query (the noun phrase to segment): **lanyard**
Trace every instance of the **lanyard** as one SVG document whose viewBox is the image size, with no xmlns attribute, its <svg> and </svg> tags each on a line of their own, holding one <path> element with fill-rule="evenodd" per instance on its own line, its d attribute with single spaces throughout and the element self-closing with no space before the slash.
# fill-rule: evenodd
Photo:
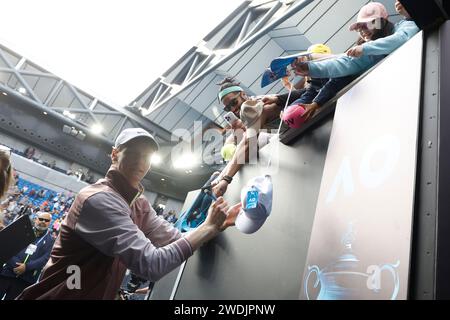
<svg viewBox="0 0 450 320">
<path fill-rule="evenodd" d="M 36 246 L 39 245 L 42 240 L 44 240 L 44 239 L 48 233 L 49 232 L 48 228 L 46 232 L 37 243 L 35 243 Z"/>
<path fill-rule="evenodd" d="M 49 231 L 48 228 L 46 232 L 43 236 L 42 236 L 40 240 L 36 243 L 35 244 L 36 247 L 40 244 L 43 239 L 44 241 L 44 239 L 47 235 Z M 28 254 L 25 259 L 23 263 L 26 263 L 28 259 L 30 256 L 30 254 Z"/>
</svg>

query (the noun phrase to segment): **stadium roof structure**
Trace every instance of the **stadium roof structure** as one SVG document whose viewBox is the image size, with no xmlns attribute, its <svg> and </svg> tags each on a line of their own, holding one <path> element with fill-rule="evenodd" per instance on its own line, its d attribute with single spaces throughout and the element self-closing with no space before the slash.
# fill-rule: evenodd
<svg viewBox="0 0 450 320">
<path fill-rule="evenodd" d="M 171 179 L 185 193 L 222 165 L 202 165 L 190 172 L 195 176 L 183 178 L 173 167 L 168 158 L 175 143 L 172 136 L 176 129 L 194 130 L 194 122 L 201 121 L 201 129 L 224 127 L 223 111 L 217 98 L 218 84 L 225 76 L 233 76 L 251 95 L 277 94 L 285 90 L 279 82 L 262 89 L 260 85 L 261 74 L 273 58 L 306 50 L 312 43 L 324 43 L 331 47 L 334 53 L 343 52 L 352 46 L 356 39 L 356 34 L 347 29 L 355 19 L 359 9 L 370 1 L 364 0 L 255 0 L 245 1 L 198 44 L 192 48 L 161 76 L 150 84 L 148 88 L 126 106 L 111 106 L 78 88 L 10 49 L 0 44 L 0 90 L 12 93 L 22 101 L 49 115 L 68 126 L 73 127 L 82 135 L 90 137 L 85 141 L 110 147 L 120 131 L 130 127 L 142 127 L 153 133 L 162 146 L 163 166 L 155 168 L 151 174 Z M 105 171 L 109 158 L 86 154 L 80 163 L 99 172 Z M 393 22 L 399 19 L 395 12 L 392 0 L 379 0 L 387 6 Z M 75 157 L 64 150 L 53 149 L 63 156 Z M 220 160 L 220 153 L 209 155 L 214 160 Z M 101 125 L 102 132 L 92 132 L 96 125 Z M 183 183 L 190 179 L 190 183 Z"/>
</svg>

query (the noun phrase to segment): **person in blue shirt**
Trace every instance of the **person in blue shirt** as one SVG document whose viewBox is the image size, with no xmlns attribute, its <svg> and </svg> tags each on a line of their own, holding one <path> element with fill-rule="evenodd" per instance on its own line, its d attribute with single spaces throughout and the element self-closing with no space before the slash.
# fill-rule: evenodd
<svg viewBox="0 0 450 320">
<path fill-rule="evenodd" d="M 347 56 L 342 56 L 336 59 L 330 59 L 325 61 L 313 62 L 295 61 L 294 66 L 298 74 L 304 76 L 308 75 L 315 78 L 336 78 L 362 74 L 402 45 L 419 32 L 419 29 L 401 3 L 397 0 L 395 4 L 397 12 L 406 18 L 393 25 L 393 35 L 376 36 L 373 26 L 387 20 L 387 11 L 382 9 L 382 4 L 376 2 L 372 2 L 363 7 L 358 15 L 357 23 L 351 25 L 350 29 L 359 32 L 362 40 L 367 39 L 364 42 L 358 41 L 357 45 L 347 51 Z M 371 15 L 370 13 L 381 13 L 381 15 Z M 381 9 L 374 10 L 377 5 Z"/>
<path fill-rule="evenodd" d="M 362 73 L 382 59 L 385 56 L 369 56 L 357 59 L 342 55 L 342 57 L 313 62 L 300 58 L 294 63 L 297 73 L 304 76 L 308 75 L 311 79 L 312 84 L 311 89 L 304 94 L 300 99 L 295 102 L 293 107 L 300 108 L 298 104 L 302 105 L 306 108 L 306 112 L 301 116 L 307 120 L 313 116 L 317 110 L 336 95 L 341 90 L 350 83 Z M 386 9 L 383 4 L 376 2 L 371 2 L 360 9 L 357 20 L 349 29 L 359 31 L 359 37 L 357 44 L 362 45 L 383 39 L 392 35 L 394 30 L 394 26 L 388 19 L 388 14 Z"/>
<path fill-rule="evenodd" d="M 376 55 L 388 55 L 397 49 L 409 40 L 414 35 L 419 32 L 419 29 L 405 8 L 399 0 L 395 0 L 395 6 L 396 12 L 404 18 L 394 25 L 394 34 L 390 36 L 373 41 L 368 42 L 364 44 L 355 46 L 350 49 L 346 52 L 349 57 L 358 57 Z"/>
<path fill-rule="evenodd" d="M 34 229 L 36 237 L 36 241 L 24 249 L 2 266 L 0 274 L 0 300 L 10 300 L 14 299 L 26 288 L 37 282 L 42 269 L 48 261 L 53 245 L 54 241 L 49 230 L 49 226 L 51 221 L 51 215 L 46 212 L 40 212 L 36 218 L 34 224 Z"/>
</svg>

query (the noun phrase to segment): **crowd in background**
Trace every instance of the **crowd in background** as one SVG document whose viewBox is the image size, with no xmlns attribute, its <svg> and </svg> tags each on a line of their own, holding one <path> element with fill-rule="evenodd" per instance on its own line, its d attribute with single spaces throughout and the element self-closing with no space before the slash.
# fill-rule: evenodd
<svg viewBox="0 0 450 320">
<path fill-rule="evenodd" d="M 69 170 L 65 170 L 57 166 L 56 160 L 53 159 L 49 162 L 41 160 L 36 152 L 35 148 L 31 146 L 27 147 L 23 152 L 14 148 L 15 147 L 7 146 L 10 147 L 12 152 L 26 158 L 34 161 L 40 164 L 50 168 L 61 173 L 65 174 L 69 176 L 75 176 L 80 180 L 90 184 L 94 183 L 95 181 L 94 175 L 88 171 L 79 169 L 74 170 L 70 169 Z"/>
<path fill-rule="evenodd" d="M 60 224 L 67 214 L 70 207 L 74 200 L 75 196 L 73 193 L 67 193 L 57 192 L 40 186 L 20 178 L 18 174 L 15 174 L 15 184 L 10 188 L 6 197 L 0 204 L 0 226 L 5 227 L 17 219 L 24 215 L 29 215 L 31 220 L 40 212 L 46 212 L 50 214 L 52 218 L 50 229 L 52 233 L 52 237 L 56 238 L 59 232 Z"/>
</svg>

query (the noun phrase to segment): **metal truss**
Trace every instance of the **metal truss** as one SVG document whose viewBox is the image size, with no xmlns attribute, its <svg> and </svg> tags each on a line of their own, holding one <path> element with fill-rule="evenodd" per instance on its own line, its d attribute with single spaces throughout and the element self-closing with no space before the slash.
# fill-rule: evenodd
<svg viewBox="0 0 450 320">
<path fill-rule="evenodd" d="M 261 37 L 312 2 L 313 0 L 294 1 L 276 0 L 255 0 L 253 1 L 246 1 L 240 6 L 224 21 L 208 34 L 200 44 L 189 51 L 179 60 L 162 76 L 148 87 L 142 94 L 137 97 L 133 103 L 138 109 L 142 111 L 144 116 L 150 114 L 184 92 L 212 72 L 216 72 L 219 67 L 254 43 Z"/>
<path fill-rule="evenodd" d="M 91 132 L 95 124 L 101 125 L 103 131 L 97 134 L 100 140 L 111 144 L 122 130 L 129 127 L 142 127 L 153 133 L 161 144 L 170 143 L 171 134 L 167 131 L 135 112 L 121 107 L 113 107 L 74 86 L 68 82 L 40 67 L 12 50 L 0 45 L 0 86 L 6 89 L 13 90 L 17 92 L 32 105 L 38 107 L 47 113 L 55 116 L 70 126 L 74 126 L 87 132 Z"/>
</svg>

